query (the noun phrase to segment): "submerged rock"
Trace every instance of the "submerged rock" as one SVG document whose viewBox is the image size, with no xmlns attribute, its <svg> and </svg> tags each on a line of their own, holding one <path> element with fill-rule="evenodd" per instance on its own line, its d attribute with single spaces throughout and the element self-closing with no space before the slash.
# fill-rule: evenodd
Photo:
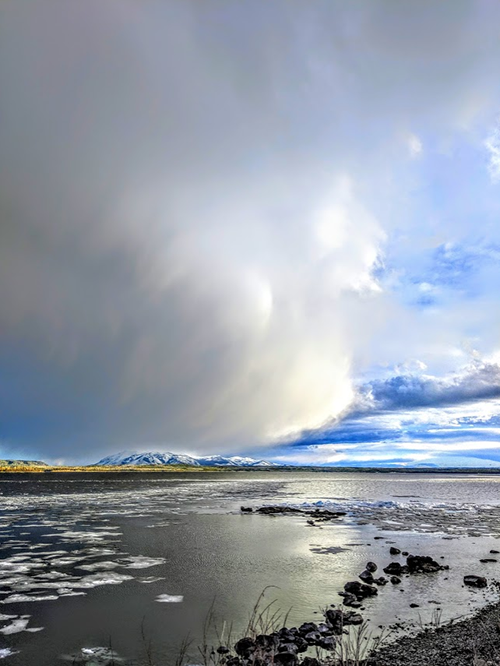
<svg viewBox="0 0 500 666">
<path fill-rule="evenodd" d="M 481 588 L 487 587 L 487 579 L 484 577 L 476 575 L 466 575 L 463 580 L 465 585 L 474 587 Z"/>
</svg>

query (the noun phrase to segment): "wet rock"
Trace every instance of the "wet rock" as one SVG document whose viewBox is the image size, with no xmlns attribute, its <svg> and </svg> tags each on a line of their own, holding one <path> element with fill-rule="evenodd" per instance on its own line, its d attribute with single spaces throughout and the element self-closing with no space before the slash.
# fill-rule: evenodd
<svg viewBox="0 0 500 666">
<path fill-rule="evenodd" d="M 238 655 L 243 657 L 247 657 L 256 650 L 256 643 L 252 638 L 248 637 L 244 637 L 237 642 L 234 647 L 235 650 Z"/>
<path fill-rule="evenodd" d="M 408 551 L 402 551 L 401 555 L 402 554 L 405 558 L 406 557 L 409 555 Z"/>
<path fill-rule="evenodd" d="M 359 578 L 364 582 L 369 584 L 373 584 L 374 580 L 372 573 L 367 570 L 366 570 L 359 574 Z"/>
<path fill-rule="evenodd" d="M 328 609 L 325 613 L 325 617 L 333 632 L 337 635 L 341 635 L 343 630 L 344 614 L 341 610 L 337 609 Z"/>
<path fill-rule="evenodd" d="M 374 583 L 377 585 L 381 586 L 386 585 L 388 581 L 385 577 L 382 576 L 374 580 Z"/>
<path fill-rule="evenodd" d="M 292 507 L 286 506 L 282 506 L 278 505 L 276 506 L 270 505 L 272 506 L 267 506 L 261 507 L 257 509 L 257 513 L 266 514 L 299 514 L 304 513 L 300 509 Z"/>
<path fill-rule="evenodd" d="M 402 582 L 400 578 L 396 576 L 391 576 L 390 581 L 393 585 L 396 585 L 401 583 Z"/>
<path fill-rule="evenodd" d="M 317 624 L 316 624 L 312 622 L 306 622 L 301 625 L 298 629 L 298 633 L 303 636 L 305 637 L 305 635 L 311 632 L 317 632 L 318 628 Z"/>
<path fill-rule="evenodd" d="M 296 655 L 298 652 L 298 646 L 294 643 L 285 643 L 279 645 L 278 652 L 288 652 L 288 653 Z"/>
<path fill-rule="evenodd" d="M 382 570 L 387 574 L 392 575 L 400 575 L 403 573 L 402 570 L 402 565 L 398 562 L 392 562 Z"/>
<path fill-rule="evenodd" d="M 479 560 L 481 561 L 479 562 L 484 563 L 497 563 L 498 561 L 497 559 L 489 558 L 484 558 Z"/>
<path fill-rule="evenodd" d="M 318 641 L 317 645 L 323 649 L 327 650 L 332 651 L 334 650 L 336 645 L 336 641 L 334 637 L 333 636 L 329 636 L 327 637 L 322 637 L 320 641 Z"/>
<path fill-rule="evenodd" d="M 255 642 L 256 646 L 262 650 L 272 650 L 277 648 L 280 642 L 284 642 L 282 637 L 281 637 L 276 634 L 265 635 L 267 634 L 261 634 L 256 637 Z M 288 636 L 289 642 L 294 642 L 294 635 L 288 632 Z"/>
<path fill-rule="evenodd" d="M 316 631 L 311 631 L 303 636 L 304 640 L 310 645 L 312 646 L 318 644 L 319 641 L 321 641 L 322 637 L 320 633 Z"/>
<path fill-rule="evenodd" d="M 378 594 L 378 590 L 370 585 L 362 583 L 358 581 L 348 581 L 344 586 L 345 592 L 352 594 L 356 597 L 357 601 L 361 601 L 363 599 L 367 597 L 374 596 Z M 344 601 L 345 604 L 345 598 Z"/>
<path fill-rule="evenodd" d="M 360 608 L 362 604 L 357 598 L 354 594 L 349 593 L 345 593 L 344 599 L 342 604 L 348 607 L 359 608 Z"/>
<path fill-rule="evenodd" d="M 399 548 L 390 546 L 390 554 L 393 555 L 397 555 L 401 553 L 401 551 Z"/>
<path fill-rule="evenodd" d="M 226 666 L 241 666 L 241 660 L 237 657 L 236 657 L 232 656 L 234 657 L 230 657 L 225 661 Z"/>
<path fill-rule="evenodd" d="M 415 603 L 411 603 L 409 604 L 410 608 L 418 608 L 419 606 L 420 605 Z"/>
<path fill-rule="evenodd" d="M 323 635 L 327 635 L 331 633 L 331 629 L 327 624 L 323 623 L 319 623 L 317 629 L 318 632 Z"/>
<path fill-rule="evenodd" d="M 363 620 L 363 618 L 360 613 L 356 613 L 351 611 L 351 612 L 344 614 L 344 616 L 343 621 L 344 625 L 357 625 L 362 624 Z"/>
<path fill-rule="evenodd" d="M 253 508 L 251 507 L 247 507 L 241 506 L 240 509 L 241 512 L 246 513 L 251 513 L 253 512 Z"/>
<path fill-rule="evenodd" d="M 500 551 L 493 549 L 492 548 L 489 552 L 491 553 L 489 554 L 500 554 Z"/>
<path fill-rule="evenodd" d="M 223 654 L 227 654 L 231 651 L 225 646 L 219 646 L 216 651 L 217 653 L 223 655 Z"/>
<path fill-rule="evenodd" d="M 290 652 L 279 652 L 274 655 L 274 663 L 283 666 L 297 666 L 298 662 L 298 658 L 297 655 Z"/>
<path fill-rule="evenodd" d="M 294 641 L 295 644 L 297 648 L 298 653 L 306 652 L 309 647 L 308 643 L 307 642 L 303 637 L 299 636 L 297 636 Z"/>
<path fill-rule="evenodd" d="M 484 577 L 476 575 L 465 575 L 463 581 L 465 585 L 474 587 L 481 588 L 487 587 L 487 579 Z"/>
<path fill-rule="evenodd" d="M 378 567 L 376 563 L 369 561 L 366 565 L 366 570 L 371 573 L 374 573 L 376 570 L 377 572 Z"/>
<path fill-rule="evenodd" d="M 306 656 L 301 662 L 301 666 L 320 666 L 320 663 L 318 659 L 313 657 Z"/>
<path fill-rule="evenodd" d="M 429 556 L 419 556 L 409 555 L 407 558 L 407 564 L 410 573 L 430 573 L 438 571 L 443 567 Z"/>
</svg>

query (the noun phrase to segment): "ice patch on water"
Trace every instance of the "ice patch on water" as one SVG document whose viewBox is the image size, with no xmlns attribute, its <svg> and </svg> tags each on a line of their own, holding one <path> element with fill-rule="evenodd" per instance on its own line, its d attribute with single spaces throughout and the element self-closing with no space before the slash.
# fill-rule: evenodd
<svg viewBox="0 0 500 666">
<path fill-rule="evenodd" d="M 9 635 L 22 632 L 26 629 L 29 623 L 29 618 L 17 618 L 19 619 L 14 619 L 11 623 L 1 628 L 0 629 L 0 633 L 5 635 Z"/>
<path fill-rule="evenodd" d="M 147 577 L 137 578 L 137 581 L 144 584 L 149 584 L 157 582 L 163 580 L 165 580 L 165 577 L 161 577 L 149 576 L 151 577 Z"/>
<path fill-rule="evenodd" d="M 18 654 L 18 651 L 13 650 L 10 648 L 0 648 L 0 659 L 4 659 L 15 654 Z"/>
<path fill-rule="evenodd" d="M 157 602 L 164 603 L 178 603 L 182 602 L 184 598 L 183 595 L 176 595 L 160 594 L 156 599 Z"/>
<path fill-rule="evenodd" d="M 73 664 L 85 664 L 88 666 L 110 666 L 123 661 L 113 649 L 104 647 L 95 647 L 91 648 L 82 648 L 79 653 L 72 655 L 63 655 L 63 659 L 69 661 Z"/>
<path fill-rule="evenodd" d="M 101 562 L 95 562 L 95 563 L 79 565 L 77 568 L 87 571 L 99 571 L 110 570 L 120 566 L 119 563 L 111 561 L 103 561 Z"/>
<path fill-rule="evenodd" d="M 0 612 L 0 621 L 4 621 L 18 617 L 17 615 L 13 615 L 1 614 Z"/>
<path fill-rule="evenodd" d="M 58 596 L 53 595 L 37 596 L 31 596 L 23 594 L 18 594 L 9 596 L 0 602 L 1 604 L 20 603 L 28 602 L 47 601 L 57 600 Z"/>
<path fill-rule="evenodd" d="M 103 585 L 109 585 L 120 584 L 127 580 L 132 580 L 133 576 L 112 572 L 101 574 L 98 573 L 83 577 L 80 581 L 74 583 L 72 587 L 77 588 L 92 588 Z"/>
<path fill-rule="evenodd" d="M 133 556 L 119 560 L 120 566 L 131 569 L 141 569 L 148 568 L 162 564 L 166 562 L 166 558 L 157 558 L 141 556 Z"/>
</svg>

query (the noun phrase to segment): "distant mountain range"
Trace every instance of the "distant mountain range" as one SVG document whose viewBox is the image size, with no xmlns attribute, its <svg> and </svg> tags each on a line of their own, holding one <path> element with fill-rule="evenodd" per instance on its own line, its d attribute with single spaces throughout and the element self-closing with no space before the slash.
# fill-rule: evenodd
<svg viewBox="0 0 500 666">
<path fill-rule="evenodd" d="M 141 453 L 122 452 L 105 457 L 95 464 L 95 466 L 156 465 L 162 466 L 169 465 L 185 465 L 194 466 L 225 467 L 229 466 L 236 467 L 281 467 L 278 464 L 263 460 L 259 460 L 248 457 L 241 457 L 237 456 L 227 457 L 219 456 L 195 457 L 167 452 L 145 452 Z"/>
<path fill-rule="evenodd" d="M 46 462 L 35 460 L 10 460 L 0 459 L 0 467 L 44 467 L 48 466 Z"/>
</svg>

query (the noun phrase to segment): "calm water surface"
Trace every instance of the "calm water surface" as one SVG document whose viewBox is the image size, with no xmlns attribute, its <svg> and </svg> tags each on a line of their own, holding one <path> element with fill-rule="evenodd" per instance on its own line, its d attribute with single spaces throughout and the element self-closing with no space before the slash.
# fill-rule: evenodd
<svg viewBox="0 0 500 666">
<path fill-rule="evenodd" d="M 196 645 L 209 607 L 214 604 L 220 627 L 232 623 L 235 635 L 243 631 L 251 608 L 265 586 L 274 586 L 265 597 L 290 614 L 288 625 L 319 618 L 320 609 L 341 600 L 337 593 L 347 580 L 355 579 L 370 559 L 378 563 L 380 568 L 391 562 L 390 543 L 416 554 L 429 554 L 451 565 L 449 572 L 404 579 L 402 586 L 381 587 L 379 596 L 367 602 L 364 614 L 375 627 L 396 621 L 428 620 L 433 610 L 441 607 L 444 618 L 462 616 L 494 595 L 461 587 L 464 573 L 476 573 L 499 579 L 500 564 L 479 564 L 491 549 L 500 549 L 500 478 L 494 476 L 291 472 L 225 472 L 219 473 L 160 474 L 6 475 L 0 478 L 0 653 L 11 666 L 54 666 L 65 655 L 79 654 L 82 648 L 111 645 L 130 664 L 145 665 L 145 643 L 151 643 L 155 664 L 170 664 L 183 636 L 192 636 L 191 660 L 197 662 Z M 257 506 L 268 503 L 327 506 L 347 511 L 345 518 L 315 528 L 307 525 L 304 518 L 240 515 L 240 505 Z M 410 602 L 420 603 L 419 609 L 409 609 Z"/>
</svg>

